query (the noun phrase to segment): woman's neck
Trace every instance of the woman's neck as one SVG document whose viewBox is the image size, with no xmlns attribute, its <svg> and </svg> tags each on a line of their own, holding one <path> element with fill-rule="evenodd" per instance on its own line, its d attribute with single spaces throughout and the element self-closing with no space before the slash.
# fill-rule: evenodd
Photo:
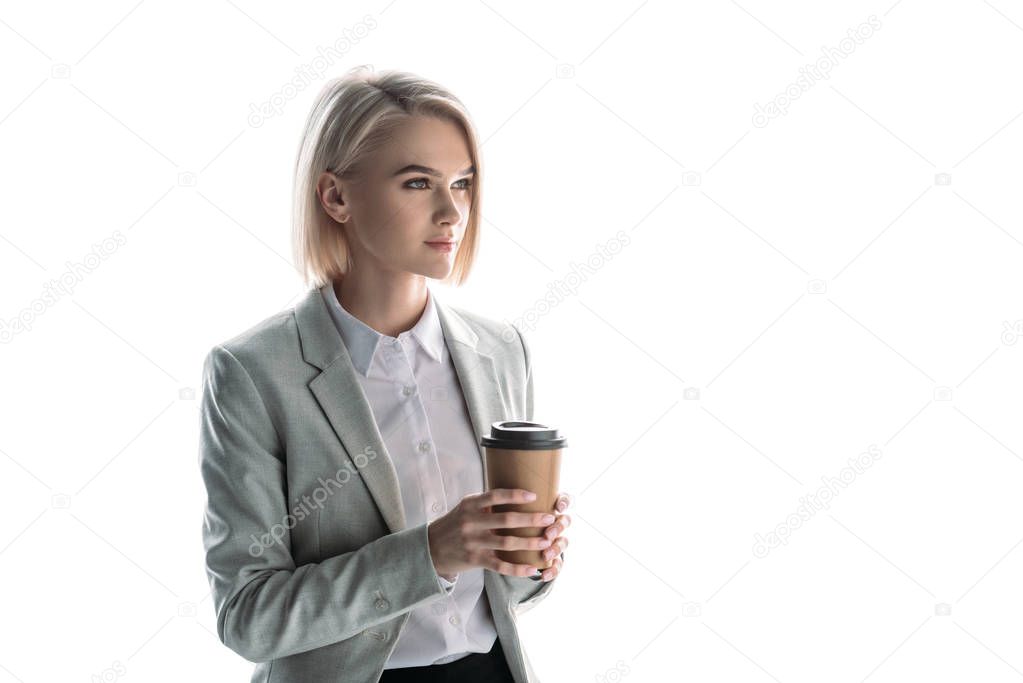
<svg viewBox="0 0 1023 683">
<path fill-rule="evenodd" d="M 333 286 L 339 302 L 344 309 L 371 328 L 384 335 L 395 337 L 413 327 L 423 314 L 429 293 L 424 275 L 405 273 L 392 277 L 381 277 L 369 278 L 353 271 L 334 281 Z"/>
</svg>

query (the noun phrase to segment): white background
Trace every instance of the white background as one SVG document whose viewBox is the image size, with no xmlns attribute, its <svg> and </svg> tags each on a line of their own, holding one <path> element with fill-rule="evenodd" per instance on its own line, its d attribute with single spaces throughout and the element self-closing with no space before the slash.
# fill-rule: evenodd
<svg viewBox="0 0 1023 683">
<path fill-rule="evenodd" d="M 1023 677 L 1023 501 L 1023 396 L 1023 212 L 1021 188 L 1023 9 L 1011 2 L 713 3 L 327 3 L 228 2 L 23 3 L 0 10 L 0 183 L 0 403 L 0 573 L 3 585 L 0 681 L 247 680 L 252 666 L 218 642 L 200 542 L 204 493 L 197 466 L 201 362 L 211 347 L 296 302 L 306 289 L 289 261 L 291 172 L 304 118 L 321 83 L 359 63 L 413 71 L 446 85 L 466 103 L 484 140 L 484 245 L 471 280 L 461 289 L 438 288 L 448 301 L 500 320 L 524 319 L 535 356 L 537 419 L 556 423 L 570 437 L 561 488 L 575 495 L 565 567 L 548 599 L 519 619 L 527 651 L 543 681 L 1017 681 Z M 284 98 L 279 111 L 252 126 L 250 108 L 273 98 L 324 49 L 348 35 L 351 43 L 309 87 Z M 753 116 L 831 49 L 832 71 L 792 97 L 786 113 L 755 126 Z M 596 265 L 557 306 L 536 308 L 550 285 L 571 277 L 622 230 L 630 243 Z M 807 519 L 789 516 L 870 448 L 878 455 Z M 788 542 L 757 557 L 754 541 L 782 526 Z M 42 293 L 64 276 L 72 287 L 47 306 Z M 864 40 L 841 42 L 873 16 L 876 26 Z"/>
</svg>

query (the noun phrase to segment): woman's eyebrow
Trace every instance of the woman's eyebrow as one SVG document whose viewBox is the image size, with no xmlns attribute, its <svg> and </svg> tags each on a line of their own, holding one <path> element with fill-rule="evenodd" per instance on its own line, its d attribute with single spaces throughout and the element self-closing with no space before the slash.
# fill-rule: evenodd
<svg viewBox="0 0 1023 683">
<path fill-rule="evenodd" d="M 442 175 L 440 171 L 429 167 L 415 164 L 411 164 L 403 167 L 394 173 L 393 176 L 403 175 L 402 174 L 415 172 L 418 173 L 423 173 L 435 177 L 441 177 Z M 469 175 L 475 173 L 475 166 L 471 166 L 460 172 L 459 175 Z"/>
</svg>

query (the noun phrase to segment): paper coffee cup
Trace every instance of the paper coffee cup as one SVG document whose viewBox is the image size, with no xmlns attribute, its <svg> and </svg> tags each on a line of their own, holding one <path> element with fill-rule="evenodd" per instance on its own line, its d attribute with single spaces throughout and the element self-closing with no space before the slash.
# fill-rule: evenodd
<svg viewBox="0 0 1023 683">
<path fill-rule="evenodd" d="M 485 449 L 486 473 L 486 489 L 523 489 L 536 493 L 537 498 L 529 503 L 493 505 L 492 512 L 542 512 L 556 514 L 554 507 L 558 495 L 562 448 L 567 447 L 567 440 L 557 429 L 537 422 L 523 421 L 500 421 L 492 423 L 490 435 L 482 437 L 481 444 Z M 554 558 L 547 560 L 542 555 L 545 550 L 525 550 L 496 550 L 497 556 L 506 561 L 519 564 L 529 564 L 544 570 L 552 566 Z M 503 536 L 540 537 L 548 526 L 494 529 L 495 533 Z"/>
</svg>

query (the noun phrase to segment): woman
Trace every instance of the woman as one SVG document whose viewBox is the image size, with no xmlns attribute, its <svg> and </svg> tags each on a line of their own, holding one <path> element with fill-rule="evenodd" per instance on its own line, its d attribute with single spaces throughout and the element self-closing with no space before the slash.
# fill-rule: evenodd
<svg viewBox="0 0 1023 683">
<path fill-rule="evenodd" d="M 436 84 L 403 72 L 380 73 L 361 67 L 325 86 L 310 115 L 295 170 L 294 253 L 311 288 L 295 306 L 212 348 L 204 363 L 200 460 L 207 496 L 203 535 L 219 637 L 229 648 L 257 664 L 252 681 L 537 681 L 517 635 L 516 616 L 545 597 L 562 566 L 569 497 L 560 493 L 554 514 L 491 511 L 491 506 L 530 500 L 519 488 L 486 491 L 479 437 L 497 420 L 532 419 L 533 387 L 529 349 L 516 328 L 443 304 L 427 286 L 426 278 L 463 283 L 478 247 L 481 167 L 476 132 L 459 100 Z M 535 567 L 500 561 L 495 549 L 544 549 L 555 561 L 538 577 Z M 539 539 L 497 535 L 497 528 L 548 527 Z"/>
</svg>

